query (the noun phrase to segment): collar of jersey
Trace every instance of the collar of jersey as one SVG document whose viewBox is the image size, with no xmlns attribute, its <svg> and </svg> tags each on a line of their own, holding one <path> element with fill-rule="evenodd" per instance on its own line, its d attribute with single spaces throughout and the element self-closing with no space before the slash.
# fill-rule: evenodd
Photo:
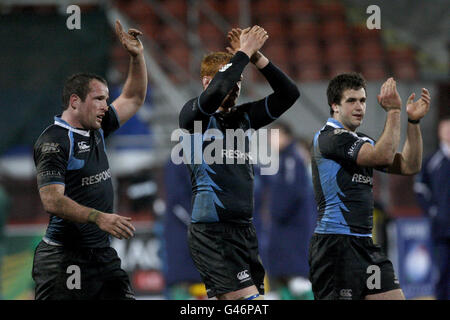
<svg viewBox="0 0 450 320">
<path fill-rule="evenodd" d="M 331 126 L 335 128 L 344 128 L 344 127 L 340 122 L 333 118 L 328 118 L 327 122 L 326 124 Z"/>
<path fill-rule="evenodd" d="M 60 126 L 69 130 L 73 132 L 77 133 L 86 137 L 88 137 L 90 136 L 90 132 L 91 131 L 74 128 L 64 120 L 57 116 L 55 116 L 54 119 L 55 120 L 54 124 Z"/>
</svg>

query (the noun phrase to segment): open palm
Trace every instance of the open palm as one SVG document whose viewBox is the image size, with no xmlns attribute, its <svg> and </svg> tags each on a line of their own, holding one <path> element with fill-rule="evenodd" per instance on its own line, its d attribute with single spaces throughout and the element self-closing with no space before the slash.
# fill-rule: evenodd
<svg viewBox="0 0 450 320">
<path fill-rule="evenodd" d="M 132 28 L 128 30 L 128 33 L 124 31 L 122 26 L 119 20 L 116 20 L 116 26 L 115 24 L 116 33 L 121 43 L 124 47 L 129 53 L 129 54 L 133 56 L 137 56 L 139 54 L 143 51 L 143 46 L 139 39 L 138 40 L 137 36 L 142 35 L 142 32 L 136 29 L 132 29 Z"/>
<path fill-rule="evenodd" d="M 423 88 L 422 89 L 421 98 L 414 102 L 415 94 L 416 93 L 412 93 L 409 97 L 407 101 L 406 109 L 408 116 L 409 119 L 414 120 L 418 120 L 424 117 L 428 111 L 430 107 L 430 103 L 431 99 L 430 95 L 427 89 Z"/>
</svg>

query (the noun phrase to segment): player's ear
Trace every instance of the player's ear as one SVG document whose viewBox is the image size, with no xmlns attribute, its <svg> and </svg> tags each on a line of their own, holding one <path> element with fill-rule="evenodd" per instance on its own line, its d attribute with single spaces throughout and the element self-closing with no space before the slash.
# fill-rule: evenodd
<svg viewBox="0 0 450 320">
<path fill-rule="evenodd" d="M 72 94 L 70 97 L 69 104 L 69 108 L 73 109 L 77 109 L 81 101 L 80 97 L 76 94 Z"/>
<path fill-rule="evenodd" d="M 205 90 L 208 86 L 212 79 L 212 78 L 208 76 L 204 76 L 202 77 L 202 81 L 203 89 Z"/>
<path fill-rule="evenodd" d="M 331 106 L 334 113 L 339 113 L 339 109 L 337 104 L 335 103 L 333 103 L 332 106 Z"/>
</svg>

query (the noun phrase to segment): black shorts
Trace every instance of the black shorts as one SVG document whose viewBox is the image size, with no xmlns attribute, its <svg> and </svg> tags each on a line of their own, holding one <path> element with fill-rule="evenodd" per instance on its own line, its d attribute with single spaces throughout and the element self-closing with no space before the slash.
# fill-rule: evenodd
<svg viewBox="0 0 450 320">
<path fill-rule="evenodd" d="M 35 300 L 135 300 L 134 293 L 131 288 L 127 273 L 121 269 L 121 261 L 114 249 L 110 247 L 102 248 L 69 248 L 61 246 L 50 245 L 43 241 L 41 241 L 36 248 L 33 263 L 32 276 L 36 284 L 35 291 Z"/>
<path fill-rule="evenodd" d="M 197 223 L 189 225 L 188 237 L 190 252 L 193 260 L 201 276 L 207 290 L 207 294 L 209 298 L 255 285 L 261 295 L 264 295 L 264 280 L 265 272 L 258 251 L 258 245 L 255 228 L 252 224 L 246 224 L 242 225 L 238 224 L 218 222 L 220 223 Z"/>
<path fill-rule="evenodd" d="M 374 244 L 370 237 L 361 237 L 345 235 L 329 234 L 314 234 L 311 239 L 309 250 L 310 279 L 315 299 L 352 300 L 364 299 L 366 295 L 376 294 L 400 288 L 399 283 L 394 273 L 393 265 L 382 251 L 380 247 Z"/>
</svg>

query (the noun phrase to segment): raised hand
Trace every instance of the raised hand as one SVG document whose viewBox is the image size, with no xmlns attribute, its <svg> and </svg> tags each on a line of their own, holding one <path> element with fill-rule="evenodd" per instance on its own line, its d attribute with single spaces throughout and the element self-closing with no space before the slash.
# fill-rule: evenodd
<svg viewBox="0 0 450 320">
<path fill-rule="evenodd" d="M 240 48 L 239 50 L 244 52 L 250 57 L 260 49 L 268 38 L 268 33 L 261 27 L 256 25 L 251 28 L 247 28 L 242 31 L 240 37 Z"/>
<path fill-rule="evenodd" d="M 227 36 L 228 42 L 229 40 L 230 46 L 228 47 L 226 47 L 227 52 L 234 55 L 240 48 L 240 36 L 242 32 L 242 29 L 238 28 L 233 28 L 232 30 L 228 32 Z"/>
<path fill-rule="evenodd" d="M 415 94 L 416 93 L 412 93 L 409 97 L 407 101 L 406 108 L 407 113 L 410 120 L 419 120 L 424 117 L 429 110 L 430 106 L 431 98 L 429 92 L 426 88 L 422 88 L 421 98 L 414 102 Z"/>
<path fill-rule="evenodd" d="M 395 80 L 391 77 L 384 82 L 380 90 L 380 94 L 377 95 L 378 101 L 383 108 L 387 111 L 396 109 L 401 111 L 402 102 L 399 94 L 397 90 Z"/>
<path fill-rule="evenodd" d="M 136 36 L 142 35 L 142 32 L 136 29 L 130 28 L 128 31 L 128 33 L 124 32 L 123 28 L 119 20 L 116 20 L 115 29 L 117 35 L 121 43 L 131 56 L 136 56 L 143 52 L 143 46 L 141 42 Z"/>
</svg>

